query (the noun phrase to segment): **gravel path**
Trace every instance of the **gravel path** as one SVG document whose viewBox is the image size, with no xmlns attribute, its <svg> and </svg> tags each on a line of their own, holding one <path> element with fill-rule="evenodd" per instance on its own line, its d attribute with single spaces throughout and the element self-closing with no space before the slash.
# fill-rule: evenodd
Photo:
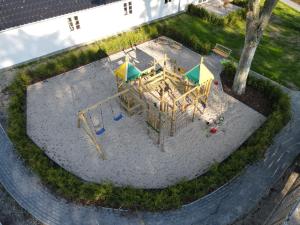
<svg viewBox="0 0 300 225">
<path fill-rule="evenodd" d="M 0 222 L 3 225 L 43 225 L 32 217 L 26 210 L 19 206 L 17 202 L 9 195 L 0 183 Z M 6 125 L 7 115 L 6 111 L 8 106 L 8 101 L 9 97 L 7 93 L 3 91 L 10 83 L 13 79 L 15 75 L 15 70 L 7 70 L 5 71 L 1 71 L 0 76 L 0 123 L 4 128 Z"/>
<path fill-rule="evenodd" d="M 0 184 L 0 223 L 2 223 L 2 225 L 42 225 L 41 223 L 34 219 L 33 219 L 31 215 L 18 205 L 12 197 L 6 192 L 4 188 Z"/>
</svg>

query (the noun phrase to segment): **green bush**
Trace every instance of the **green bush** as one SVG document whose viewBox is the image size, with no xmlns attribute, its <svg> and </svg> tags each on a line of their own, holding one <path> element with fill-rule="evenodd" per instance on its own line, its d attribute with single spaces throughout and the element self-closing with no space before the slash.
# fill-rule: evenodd
<svg viewBox="0 0 300 225">
<path fill-rule="evenodd" d="M 224 19 L 223 18 L 211 13 L 210 13 L 205 9 L 201 7 L 198 7 L 192 4 L 190 4 L 189 6 L 188 4 L 188 8 L 187 12 L 191 15 L 198 17 L 211 23 L 215 25 L 225 25 Z"/>
<path fill-rule="evenodd" d="M 238 6 L 242 8 L 247 8 L 248 2 L 248 0 L 233 0 L 232 3 L 233 4 Z"/>
<path fill-rule="evenodd" d="M 245 19 L 246 17 L 246 11 L 245 9 L 237 10 L 228 14 L 227 16 L 223 17 L 217 15 L 213 13 L 208 12 L 205 8 L 194 6 L 196 5 L 190 4 L 188 7 L 188 11 L 187 9 L 188 14 L 195 16 L 207 21 L 212 24 L 220 26 L 229 25 L 235 24 L 238 20 Z"/>
<path fill-rule="evenodd" d="M 41 180 L 55 192 L 69 200 L 86 204 L 94 204 L 109 207 L 157 211 L 175 208 L 199 198 L 221 186 L 240 173 L 249 164 L 261 158 L 272 141 L 274 136 L 290 120 L 290 98 L 277 87 L 266 81 L 250 77 L 247 83 L 263 93 L 271 100 L 273 112 L 268 117 L 265 123 L 236 151 L 221 163 L 213 165 L 209 171 L 203 175 L 190 181 L 183 181 L 168 188 L 157 190 L 148 190 L 125 187 L 116 187 L 110 184 L 103 184 L 87 183 L 60 167 L 45 155 L 43 151 L 33 143 L 26 133 L 26 87 L 33 83 L 53 76 L 90 62 L 127 47 L 135 43 L 143 42 L 160 34 L 166 34 L 199 52 L 209 51 L 210 45 L 199 41 L 196 35 L 186 36 L 174 29 L 164 26 L 147 27 L 147 32 L 141 29 L 123 34 L 117 37 L 110 38 L 87 47 L 50 57 L 45 61 L 41 60 L 29 69 L 21 69 L 9 89 L 11 95 L 9 109 L 8 128 L 7 132 L 16 149 L 29 167 L 40 176 Z M 235 73 L 235 66 L 229 62 L 224 62 L 224 72 L 229 77 L 233 77 Z"/>
<path fill-rule="evenodd" d="M 211 43 L 207 42 L 201 42 L 198 37 L 194 34 L 190 35 L 191 34 L 186 34 L 176 29 L 171 27 L 161 26 L 159 29 L 161 34 L 170 38 L 180 43 L 181 43 L 187 47 L 190 48 L 196 52 L 203 55 L 207 55 L 211 50 L 212 48 Z"/>
</svg>

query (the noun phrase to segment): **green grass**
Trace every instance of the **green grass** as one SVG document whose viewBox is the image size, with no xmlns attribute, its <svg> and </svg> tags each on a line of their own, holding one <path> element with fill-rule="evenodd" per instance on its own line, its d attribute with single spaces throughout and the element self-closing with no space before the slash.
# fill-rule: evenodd
<svg viewBox="0 0 300 225">
<path fill-rule="evenodd" d="M 271 21 L 264 34 L 264 36 L 258 48 L 251 69 L 285 85 L 290 86 L 294 85 L 300 88 L 300 25 L 300 13 L 279 2 L 274 11 L 274 14 Z M 232 56 L 238 61 L 243 46 L 245 29 L 245 22 L 241 20 L 232 25 L 224 26 L 217 26 L 199 18 L 185 14 L 184 14 L 168 20 L 164 22 L 169 26 L 180 29 L 181 32 L 185 34 L 191 35 L 195 34 L 200 41 L 209 42 L 212 44 L 220 43 L 232 49 L 233 51 Z"/>
</svg>

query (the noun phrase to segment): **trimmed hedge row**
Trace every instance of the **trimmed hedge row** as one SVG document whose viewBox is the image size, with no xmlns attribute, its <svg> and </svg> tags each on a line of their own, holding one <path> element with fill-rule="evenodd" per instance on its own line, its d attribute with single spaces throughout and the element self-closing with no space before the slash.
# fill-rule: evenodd
<svg viewBox="0 0 300 225">
<path fill-rule="evenodd" d="M 186 37 L 178 35 L 174 29 L 159 27 L 153 25 L 144 27 L 91 45 L 85 48 L 64 53 L 41 61 L 29 69 L 23 68 L 9 88 L 11 95 L 8 113 L 8 134 L 15 147 L 26 163 L 41 179 L 51 190 L 69 200 L 85 204 L 94 204 L 108 207 L 134 209 L 156 211 L 177 208 L 184 204 L 197 199 L 216 189 L 227 182 L 242 171 L 245 166 L 256 161 L 263 156 L 265 151 L 272 141 L 275 134 L 286 124 L 290 117 L 290 101 L 288 96 L 269 82 L 250 78 L 248 84 L 256 88 L 267 96 L 273 104 L 273 111 L 264 124 L 236 151 L 224 161 L 211 167 L 207 173 L 195 179 L 188 181 L 184 181 L 164 189 L 154 190 L 137 189 L 129 187 L 116 187 L 109 183 L 99 184 L 85 182 L 62 168 L 46 156 L 43 151 L 26 135 L 26 87 L 33 83 L 53 76 L 93 61 L 133 44 L 141 42 L 157 36 L 161 33 L 168 33 L 168 37 L 174 35 L 174 40 L 179 40 L 197 50 L 202 51 L 200 42 L 194 37 L 193 45 Z M 234 77 L 235 69 L 232 64 L 226 63 L 223 73 L 229 76 Z"/>
<path fill-rule="evenodd" d="M 228 14 L 229 15 L 222 17 L 223 16 L 219 16 L 213 13 L 208 12 L 205 8 L 194 6 L 196 5 L 190 4 L 188 7 L 188 11 L 187 9 L 188 14 L 195 16 L 207 21 L 212 24 L 220 26 L 230 25 L 234 24 L 238 21 L 242 19 L 244 20 L 246 17 L 246 10 L 244 9 L 237 10 Z"/>
<path fill-rule="evenodd" d="M 247 8 L 248 4 L 248 0 L 233 0 L 232 3 L 233 4 L 238 6 L 242 8 Z"/>
<path fill-rule="evenodd" d="M 205 55 L 207 55 L 211 50 L 213 46 L 212 45 L 210 42 L 206 42 L 200 41 L 198 37 L 194 34 L 190 35 L 191 34 L 184 33 L 180 31 L 175 28 L 167 26 L 158 26 L 158 29 L 159 33 L 172 39 L 182 44 L 187 47 L 192 49 L 200 54 Z"/>
</svg>

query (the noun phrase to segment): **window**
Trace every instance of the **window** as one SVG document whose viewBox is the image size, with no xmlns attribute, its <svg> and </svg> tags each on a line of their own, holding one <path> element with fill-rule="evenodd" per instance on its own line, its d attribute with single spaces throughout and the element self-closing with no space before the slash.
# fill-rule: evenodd
<svg viewBox="0 0 300 225">
<path fill-rule="evenodd" d="M 74 31 L 76 28 L 77 30 L 80 29 L 80 24 L 78 16 L 74 16 L 72 19 L 72 17 L 68 18 L 68 22 L 70 30 L 70 31 Z"/>
<path fill-rule="evenodd" d="M 127 2 L 129 3 L 124 3 L 123 5 L 124 11 L 124 15 L 127 15 L 132 14 L 133 10 L 132 9 L 132 2 Z"/>
<path fill-rule="evenodd" d="M 74 26 L 72 20 L 72 18 L 68 18 L 68 22 L 70 30 L 70 31 L 74 31 Z"/>
<path fill-rule="evenodd" d="M 75 23 L 76 29 L 80 29 L 80 25 L 79 21 L 78 16 L 74 16 Z"/>
<path fill-rule="evenodd" d="M 129 7 L 129 14 L 132 14 L 132 2 L 130 2 L 128 3 Z"/>
<path fill-rule="evenodd" d="M 170 2 L 172 1 L 170 0 L 165 0 L 165 4 L 169 3 Z"/>
</svg>

